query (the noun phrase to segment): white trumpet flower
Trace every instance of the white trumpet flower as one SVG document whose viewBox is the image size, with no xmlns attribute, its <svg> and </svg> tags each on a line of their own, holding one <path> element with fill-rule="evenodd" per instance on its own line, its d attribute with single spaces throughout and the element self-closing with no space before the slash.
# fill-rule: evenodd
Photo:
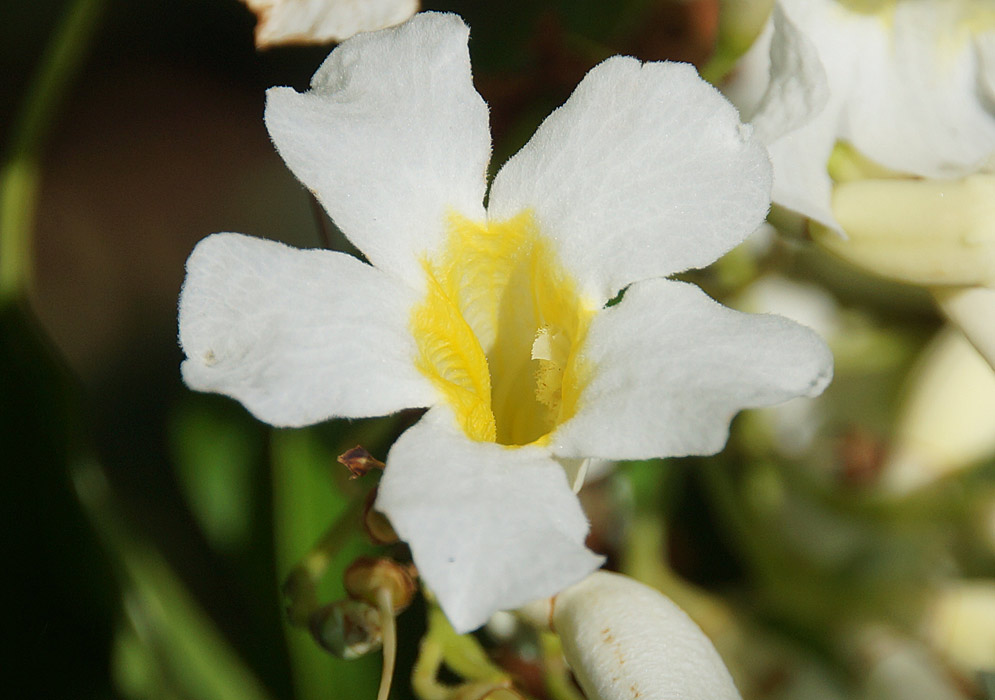
<svg viewBox="0 0 995 700">
<path fill-rule="evenodd" d="M 725 100 L 685 65 L 612 58 L 591 70 L 564 106 L 547 118 L 530 142 L 498 172 L 484 207 L 490 144 L 487 107 L 472 86 L 465 24 L 454 15 L 423 13 L 398 28 L 356 36 L 333 51 L 303 95 L 284 87 L 268 91 L 266 124 L 280 154 L 371 264 L 342 253 L 299 249 L 236 234 L 216 234 L 200 242 L 190 257 L 179 309 L 184 379 L 191 388 L 234 396 L 259 418 L 276 426 L 303 426 L 331 418 L 385 415 L 408 407 L 431 407 L 427 414 L 396 441 L 387 458 L 376 504 L 410 546 L 418 570 L 458 632 L 481 626 L 493 612 L 558 592 L 598 567 L 602 559 L 583 547 L 588 525 L 561 464 L 584 459 L 629 459 L 717 452 L 725 443 L 730 419 L 739 410 L 821 392 L 832 374 L 832 356 L 816 334 L 780 317 L 742 314 L 722 307 L 693 286 L 664 278 L 678 271 L 707 264 L 745 238 L 765 218 L 771 174 L 764 150 Z"/>
</svg>

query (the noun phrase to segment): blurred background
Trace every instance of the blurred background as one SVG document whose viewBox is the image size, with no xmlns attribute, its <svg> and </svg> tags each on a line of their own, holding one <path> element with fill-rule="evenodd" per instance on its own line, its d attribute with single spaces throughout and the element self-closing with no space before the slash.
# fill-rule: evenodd
<svg viewBox="0 0 995 700">
<path fill-rule="evenodd" d="M 28 287 L 3 303 L 0 336 L 0 418 L 4 552 L 9 588 L 2 677 L 9 697 L 150 698 L 374 698 L 380 669 L 377 653 L 348 663 L 324 653 L 305 632 L 285 625 L 279 583 L 349 503 L 365 497 L 371 482 L 350 479 L 335 457 L 360 442 L 379 459 L 413 416 L 325 424 L 308 430 L 275 431 L 257 422 L 233 400 L 191 393 L 180 382 L 175 309 L 187 254 L 209 232 L 236 231 L 308 247 L 324 245 L 325 219 L 273 150 L 262 122 L 264 90 L 276 84 L 304 89 L 329 47 L 253 48 L 254 17 L 238 0 L 8 0 L 0 8 L 0 144 L 10 162 L 52 40 L 70 12 L 81 13 L 79 55 L 66 57 L 68 81 L 34 120 L 38 173 Z M 923 488 L 887 491 L 880 486 L 901 435 L 902 416 L 927 344 L 942 325 L 925 294 L 858 274 L 799 241 L 765 234 L 708 270 L 689 275 L 714 296 L 752 310 L 792 311 L 827 337 L 836 354 L 838 379 L 821 402 L 738 418 L 730 447 L 720 457 L 622 465 L 583 491 L 595 548 L 609 555 L 610 564 L 665 590 L 714 637 L 746 698 L 995 697 L 984 671 L 995 657 L 995 644 L 979 630 L 971 651 L 955 655 L 936 629 L 936 601 L 951 581 L 989 584 L 995 576 L 995 464 L 987 442 Z M 763 3 L 719 3 L 715 0 L 587 0 L 480 2 L 423 3 L 461 14 L 472 28 L 470 49 L 477 88 L 491 106 L 495 167 L 517 149 L 595 63 L 615 53 L 694 62 L 716 81 L 729 69 L 729 58 L 764 18 Z M 393 698 L 412 697 L 408 679 L 426 623 L 421 599 L 399 618 L 402 647 Z M 482 635 L 480 640 L 521 679 L 537 674 L 536 653 L 526 642 Z M 358 553 L 379 551 L 356 529 L 330 568 L 321 592 L 329 600 L 342 595 L 339 573 Z M 539 682 L 520 681 L 532 696 L 567 698 Z M 981 606 L 995 629 L 995 601 Z"/>
</svg>

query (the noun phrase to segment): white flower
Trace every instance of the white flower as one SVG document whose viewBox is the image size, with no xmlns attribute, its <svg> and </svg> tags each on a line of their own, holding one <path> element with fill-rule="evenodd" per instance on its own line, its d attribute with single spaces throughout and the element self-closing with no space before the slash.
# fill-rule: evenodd
<svg viewBox="0 0 995 700">
<path fill-rule="evenodd" d="M 460 633 L 478 627 L 496 610 L 514 608 L 580 580 L 602 561 L 583 546 L 588 525 L 558 460 L 611 459 L 713 453 L 723 447 L 730 419 L 738 410 L 820 392 L 831 375 L 831 354 L 814 333 L 780 317 L 743 315 L 720 306 L 692 286 L 663 277 L 711 261 L 756 229 L 768 209 L 769 167 L 763 148 L 739 122 L 735 110 L 688 66 L 615 58 L 598 65 L 496 176 L 484 207 L 490 143 L 487 108 L 472 86 L 465 25 L 454 15 L 422 14 L 396 29 L 359 35 L 334 49 L 303 95 L 285 87 L 269 90 L 265 121 L 280 154 L 371 264 L 325 249 L 305 251 L 232 233 L 209 236 L 192 252 L 180 304 L 180 340 L 187 357 L 181 370 L 189 387 L 234 396 L 260 419 L 277 426 L 302 426 L 334 417 L 377 416 L 409 407 L 432 407 L 422 419 L 398 439 L 388 455 L 377 504 L 410 547 L 420 574 Z M 622 302 L 605 307 L 624 288 Z"/>
<path fill-rule="evenodd" d="M 897 173 L 932 178 L 956 178 L 993 168 L 995 152 L 995 5 L 989 0 L 778 0 L 767 28 L 741 62 L 730 93 L 769 144 L 775 171 L 773 201 L 831 228 L 840 229 L 830 203 L 832 185 L 826 165 L 837 142 L 848 143 L 871 162 Z"/>
<path fill-rule="evenodd" d="M 317 44 L 341 41 L 360 32 L 380 29 L 396 25 L 410 18 L 418 10 L 418 0 L 242 0 L 258 17 L 255 33 L 255 44 L 259 49 L 286 44 Z"/>
</svg>

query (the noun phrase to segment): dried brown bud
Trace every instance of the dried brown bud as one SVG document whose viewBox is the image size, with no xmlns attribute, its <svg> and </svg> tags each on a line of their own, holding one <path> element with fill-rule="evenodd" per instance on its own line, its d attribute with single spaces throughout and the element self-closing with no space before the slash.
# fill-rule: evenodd
<svg viewBox="0 0 995 700">
<path fill-rule="evenodd" d="M 382 643 L 382 633 L 381 616 L 378 610 L 366 602 L 355 600 L 342 600 L 329 604 L 314 612 L 309 619 L 309 630 L 318 644 L 337 657 L 345 659 L 357 658 L 380 648 Z"/>
<path fill-rule="evenodd" d="M 417 589 L 415 581 L 409 568 L 387 558 L 375 558 L 361 557 L 352 563 L 344 573 L 344 585 L 347 592 L 354 599 L 365 601 L 374 605 L 378 605 L 378 592 L 382 590 L 390 591 L 393 612 L 400 612 L 410 604 Z"/>
<path fill-rule="evenodd" d="M 383 469 L 386 465 L 372 456 L 364 447 L 357 445 L 357 446 L 345 452 L 337 457 L 337 461 L 347 467 L 351 474 L 350 478 L 354 479 L 364 475 L 373 469 Z"/>
<path fill-rule="evenodd" d="M 374 488 L 368 494 L 364 508 L 363 523 L 367 535 L 374 544 L 383 545 L 396 543 L 399 539 L 391 524 L 385 515 L 374 508 L 374 504 L 378 490 Z"/>
</svg>

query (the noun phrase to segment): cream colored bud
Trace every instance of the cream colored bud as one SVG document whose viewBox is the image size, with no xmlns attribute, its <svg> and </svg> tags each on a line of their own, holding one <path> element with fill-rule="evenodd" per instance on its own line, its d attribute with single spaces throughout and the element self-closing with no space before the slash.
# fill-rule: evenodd
<svg viewBox="0 0 995 700">
<path fill-rule="evenodd" d="M 968 671 L 987 670 L 995 669 L 995 580 L 985 580 L 974 582 L 963 581 L 951 584 L 943 588 L 932 602 L 924 623 L 925 636 L 935 648 L 952 661 Z"/>
<path fill-rule="evenodd" d="M 892 448 L 881 471 L 880 484 L 888 492 L 903 495 L 987 458 L 995 453 L 995 375 L 991 368 L 959 331 L 950 328 L 941 332 L 927 348 L 917 366 L 910 375 L 911 381 L 896 425 Z"/>
<path fill-rule="evenodd" d="M 919 285 L 989 285 L 995 281 L 995 175 L 978 174 L 957 180 L 865 179 L 839 183 L 834 189 L 832 206 L 834 215 L 846 233 L 846 237 L 813 223 L 811 227 L 814 238 L 827 249 L 848 261 L 882 276 Z"/>
<path fill-rule="evenodd" d="M 938 304 L 948 318 L 955 323 L 994 369 L 995 367 L 995 287 L 934 287 L 931 291 Z"/>
<path fill-rule="evenodd" d="M 556 596 L 552 604 L 552 627 L 560 637 L 566 659 L 589 700 L 631 700 L 635 698 L 706 698 L 710 700 L 739 699 L 739 694 L 729 673 L 711 642 L 690 618 L 672 602 L 656 590 L 620 574 L 598 571 Z M 538 603 L 531 612 L 540 623 L 548 608 Z"/>
</svg>

